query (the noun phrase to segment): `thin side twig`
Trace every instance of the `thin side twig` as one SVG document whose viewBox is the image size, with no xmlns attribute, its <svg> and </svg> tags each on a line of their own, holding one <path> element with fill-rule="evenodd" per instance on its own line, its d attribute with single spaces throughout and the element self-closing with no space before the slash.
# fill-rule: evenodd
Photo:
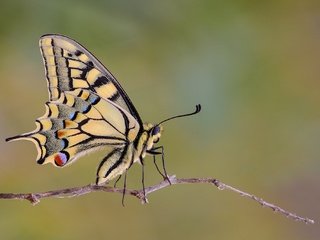
<svg viewBox="0 0 320 240">
<path fill-rule="evenodd" d="M 149 194 L 172 185 L 181 184 L 190 184 L 203 183 L 210 184 L 216 187 L 220 190 L 228 190 L 239 194 L 244 197 L 251 199 L 263 206 L 271 209 L 275 212 L 279 213 L 291 219 L 302 222 L 307 223 L 314 224 L 314 220 L 304 217 L 302 217 L 294 213 L 288 211 L 278 206 L 268 202 L 252 194 L 248 193 L 226 184 L 214 178 L 177 178 L 173 175 L 157 184 L 146 188 L 144 192 L 143 189 L 135 190 L 123 189 L 107 186 L 101 186 L 93 184 L 78 187 L 54 190 L 45 192 L 33 193 L 0 193 L 0 199 L 6 199 L 27 200 L 34 205 L 38 204 L 42 198 L 48 198 L 52 197 L 57 198 L 66 198 L 77 197 L 82 195 L 100 191 L 107 192 L 124 194 L 133 196 L 139 199 L 143 204 L 148 202 L 147 197 Z"/>
</svg>

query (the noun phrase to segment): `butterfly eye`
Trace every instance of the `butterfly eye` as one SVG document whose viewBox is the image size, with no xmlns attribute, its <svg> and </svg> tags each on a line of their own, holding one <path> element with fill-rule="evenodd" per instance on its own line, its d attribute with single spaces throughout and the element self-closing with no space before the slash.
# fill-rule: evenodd
<svg viewBox="0 0 320 240">
<path fill-rule="evenodd" d="M 160 127 L 159 126 L 155 126 L 152 131 L 152 135 L 155 135 L 159 133 L 160 131 Z"/>
</svg>

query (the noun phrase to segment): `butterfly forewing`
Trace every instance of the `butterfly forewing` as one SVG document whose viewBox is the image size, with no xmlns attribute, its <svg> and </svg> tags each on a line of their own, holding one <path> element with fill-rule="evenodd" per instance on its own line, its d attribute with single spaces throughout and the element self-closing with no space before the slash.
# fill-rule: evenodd
<svg viewBox="0 0 320 240">
<path fill-rule="evenodd" d="M 59 35 L 46 35 L 41 37 L 39 43 L 44 62 L 48 84 L 49 95 L 51 100 L 55 100 L 59 98 L 62 92 L 77 89 L 87 89 L 98 94 L 102 98 L 108 99 L 124 109 L 128 112 L 142 125 L 141 120 L 136 110 L 124 90 L 110 72 L 87 50 L 81 45 L 72 39 Z"/>
</svg>

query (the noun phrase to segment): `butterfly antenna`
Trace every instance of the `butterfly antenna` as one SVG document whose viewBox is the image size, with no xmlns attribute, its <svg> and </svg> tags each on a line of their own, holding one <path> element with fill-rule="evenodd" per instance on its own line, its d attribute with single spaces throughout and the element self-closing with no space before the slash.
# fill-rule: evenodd
<svg viewBox="0 0 320 240">
<path fill-rule="evenodd" d="M 199 104 L 196 105 L 196 110 L 194 112 L 186 114 L 178 115 L 174 116 L 164 120 L 157 124 L 158 125 L 159 125 L 167 121 L 177 118 L 189 116 L 194 115 L 200 112 L 201 110 L 201 105 Z"/>
</svg>

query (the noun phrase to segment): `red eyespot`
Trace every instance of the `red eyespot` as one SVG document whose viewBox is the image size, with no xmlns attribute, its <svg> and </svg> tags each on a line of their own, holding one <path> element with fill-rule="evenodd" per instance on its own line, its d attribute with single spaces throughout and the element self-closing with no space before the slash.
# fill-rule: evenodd
<svg viewBox="0 0 320 240">
<path fill-rule="evenodd" d="M 61 167 L 65 165 L 67 161 L 67 159 L 66 155 L 62 153 L 59 153 L 55 155 L 54 160 L 56 165 Z"/>
</svg>

